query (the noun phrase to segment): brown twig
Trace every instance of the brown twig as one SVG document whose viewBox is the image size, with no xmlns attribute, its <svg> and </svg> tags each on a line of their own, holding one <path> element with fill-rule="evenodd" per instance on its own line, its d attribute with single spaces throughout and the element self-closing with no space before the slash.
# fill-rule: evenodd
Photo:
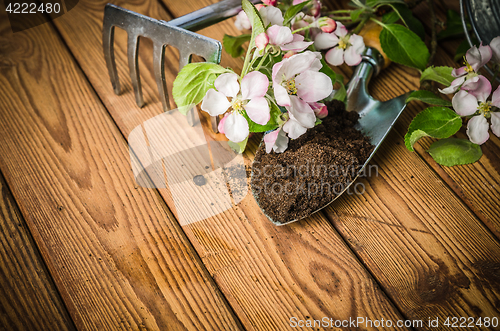
<svg viewBox="0 0 500 331">
<path fill-rule="evenodd" d="M 406 3 L 409 9 L 412 9 L 421 3 L 424 0 L 408 0 L 410 1 L 406 1 Z"/>
<path fill-rule="evenodd" d="M 436 16 L 433 0 L 426 0 L 428 5 L 431 16 L 431 39 L 430 56 L 427 65 L 427 67 L 432 65 L 434 63 L 434 59 L 437 51 L 437 37 L 436 26 L 438 23 Z M 429 81 L 425 81 L 420 85 L 420 89 L 432 91 L 435 89 Z"/>
<path fill-rule="evenodd" d="M 436 17 L 433 0 L 427 0 L 428 5 L 431 16 L 431 47 L 429 61 L 428 60 L 427 66 L 429 66 L 433 64 L 434 60 L 437 50 L 437 37 L 436 26 L 438 23 L 438 21 Z"/>
</svg>

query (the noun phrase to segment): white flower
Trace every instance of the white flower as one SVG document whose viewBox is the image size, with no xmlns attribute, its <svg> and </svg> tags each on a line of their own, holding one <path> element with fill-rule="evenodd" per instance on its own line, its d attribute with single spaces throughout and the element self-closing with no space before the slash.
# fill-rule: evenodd
<svg viewBox="0 0 500 331">
<path fill-rule="evenodd" d="M 492 89 L 491 84 L 484 76 L 477 76 L 474 83 L 467 83 L 473 79 L 465 82 L 460 91 L 456 93 L 452 100 L 453 107 L 458 114 L 462 116 L 468 116 L 475 115 L 469 121 L 467 127 L 467 134 L 471 142 L 478 144 L 482 144 L 489 139 L 489 135 L 488 130 L 490 126 L 487 120 L 489 117 L 491 120 L 491 127 L 492 131 L 495 135 L 500 136 L 500 113 L 492 111 L 492 106 L 500 107 L 500 87 L 493 93 L 491 101 L 487 101 Z M 475 88 L 468 91 L 465 89 L 472 84 L 477 85 Z"/>
<path fill-rule="evenodd" d="M 318 71 L 322 66 L 320 61 L 321 55 L 315 52 L 307 51 L 303 53 L 294 55 L 278 63 L 273 66 L 273 88 L 275 97 L 277 104 L 284 107 L 288 110 L 289 119 L 282 129 L 293 139 L 298 137 L 305 132 L 306 129 L 314 127 L 316 120 L 315 110 L 309 105 L 329 96 L 333 90 L 332 82 L 328 76 Z"/>
<path fill-rule="evenodd" d="M 316 36 L 315 43 L 316 48 L 321 49 L 326 49 L 331 48 L 325 55 L 325 60 L 329 63 L 336 66 L 343 64 L 345 62 L 347 65 L 352 66 L 358 65 L 362 59 L 361 55 L 365 49 L 365 45 L 362 37 L 354 34 L 349 35 L 347 30 L 343 24 L 337 22 L 337 27 L 335 31 L 331 33 L 321 33 Z"/>
<path fill-rule="evenodd" d="M 282 51 L 287 51 L 300 52 L 304 50 L 314 42 L 305 42 L 303 36 L 298 34 L 292 34 L 290 28 L 277 25 L 273 25 L 267 29 L 267 36 L 268 34 L 270 44 L 280 47 Z"/>
<path fill-rule="evenodd" d="M 266 152 L 269 153 L 273 150 L 277 153 L 281 153 L 285 151 L 287 149 L 289 140 L 282 128 L 283 127 L 279 127 L 279 128 L 273 131 L 266 134 L 263 139 L 266 146 Z"/>
<path fill-rule="evenodd" d="M 465 65 L 459 68 L 453 69 L 451 75 L 456 78 L 449 87 L 443 89 L 439 89 L 440 93 L 447 94 L 455 93 L 466 80 L 472 79 L 478 76 L 477 71 L 483 66 L 491 59 L 492 55 L 492 49 L 488 46 L 482 46 L 482 43 L 478 48 L 475 46 L 471 47 L 466 53 L 464 61 Z"/>
<path fill-rule="evenodd" d="M 242 114 L 245 110 L 248 116 L 253 122 L 264 125 L 270 120 L 270 111 L 268 102 L 264 97 L 268 90 L 269 82 L 265 75 L 257 71 L 254 71 L 247 74 L 241 81 L 241 87 L 238 81 L 238 75 L 231 73 L 226 73 L 221 75 L 215 80 L 214 85 L 216 89 L 209 89 L 204 97 L 201 108 L 212 116 L 217 116 L 223 114 L 231 107 L 230 113 L 224 117 L 222 126 L 220 131 L 225 133 L 228 139 L 234 142 L 242 142 L 249 134 L 249 129 L 248 122 Z"/>
<path fill-rule="evenodd" d="M 264 27 L 267 27 L 269 24 L 274 25 L 278 25 L 283 26 L 284 19 L 281 11 L 279 8 L 271 6 L 265 6 L 261 4 L 257 4 L 255 7 L 259 12 L 264 24 Z M 247 15 L 244 11 L 240 11 L 236 17 L 234 24 L 238 30 L 249 30 L 252 28 L 251 23 Z"/>
</svg>

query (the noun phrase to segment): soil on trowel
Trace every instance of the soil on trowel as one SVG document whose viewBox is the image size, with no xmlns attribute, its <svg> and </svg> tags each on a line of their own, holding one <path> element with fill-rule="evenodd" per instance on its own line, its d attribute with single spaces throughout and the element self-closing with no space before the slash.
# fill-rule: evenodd
<svg viewBox="0 0 500 331">
<path fill-rule="evenodd" d="M 320 124 L 309 130 L 297 139 L 289 141 L 288 149 L 282 153 L 266 153 L 264 143 L 259 147 L 253 163 L 251 184 L 253 193 L 265 214 L 276 223 L 281 224 L 300 219 L 309 215 L 330 202 L 345 189 L 356 176 L 374 148 L 363 134 L 354 128 L 359 118 L 357 112 L 346 112 L 343 102 L 333 101 L 327 105 L 329 114 Z"/>
</svg>

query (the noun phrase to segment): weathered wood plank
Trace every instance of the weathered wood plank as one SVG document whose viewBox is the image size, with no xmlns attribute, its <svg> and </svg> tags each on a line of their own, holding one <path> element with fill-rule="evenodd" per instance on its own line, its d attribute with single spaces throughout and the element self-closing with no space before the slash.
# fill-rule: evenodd
<svg viewBox="0 0 500 331">
<path fill-rule="evenodd" d="M 365 181 L 367 192 L 361 196 L 342 197 L 325 211 L 339 231 L 355 250 L 406 317 L 425 319 L 429 316 L 443 318 L 451 316 L 499 317 L 500 299 L 498 271 L 500 259 L 500 247 L 498 241 L 481 222 L 485 217 L 477 218 L 474 212 L 444 182 L 440 172 L 436 173 L 417 154 L 408 152 L 404 146 L 403 137 L 413 117 L 422 109 L 421 105 L 412 103 L 397 122 L 394 129 L 382 146 L 372 163 L 378 166 L 379 174 Z M 443 169 L 453 179 L 470 177 L 464 182 L 464 190 L 475 208 L 483 213 L 491 222 L 486 224 L 489 228 L 499 221 L 497 186 L 500 176 L 488 160 L 484 156 L 479 164 Z M 371 83 L 370 90 L 376 99 L 387 100 L 409 90 L 419 88 L 418 72 L 394 64 Z M 438 65 L 453 65 L 449 55 L 439 48 L 436 58 Z M 428 17 L 428 12 L 422 12 L 422 17 Z M 419 154 L 424 155 L 422 147 Z"/>
<path fill-rule="evenodd" d="M 428 161 L 429 165 L 437 171 L 443 179 L 496 236 L 500 240 L 500 171 L 498 154 L 500 156 L 500 141 L 494 134 L 490 134 L 491 139 L 482 145 L 483 157 L 475 164 L 456 167 L 442 167 L 432 160 L 425 151 L 429 148 L 432 140 L 423 140 L 417 144 L 417 151 L 422 157 Z M 452 61 L 460 41 L 456 40 L 448 40 L 440 43 L 440 50 L 439 55 L 436 59 L 437 65 L 445 65 L 455 67 L 462 65 Z M 424 6 L 417 7 L 415 11 L 417 15 L 428 27 L 430 23 Z M 446 6 L 456 11 L 459 11 L 459 6 L 457 1 L 445 1 Z M 438 9 L 438 18 L 445 21 L 446 17 L 444 11 L 439 2 L 435 4 Z M 463 132 L 457 135 L 461 138 L 467 138 Z M 425 107 L 422 103 L 416 111 Z"/>
<path fill-rule="evenodd" d="M 24 330 L 28 331 L 43 330 L 75 330 L 74 325 L 47 269 L 36 245 L 2 175 L 0 173 L 0 284 L 0 330 Z"/>
<path fill-rule="evenodd" d="M 484 275 L 483 267 L 492 271 L 499 270 L 500 248 L 497 241 L 471 212 L 418 156 L 410 154 L 404 147 L 402 139 L 408 125 L 419 109 L 414 105 L 410 105 L 396 125 L 395 130 L 387 139 L 373 162 L 381 170 L 378 177 L 369 179 L 366 184 L 373 193 L 360 196 L 345 196 L 325 213 L 356 251 L 407 318 L 425 320 L 429 317 L 464 316 L 498 317 L 499 294 L 497 273 L 493 272 L 494 276 Z M 418 88 L 418 72 L 393 64 L 389 69 L 376 78 L 370 86 L 375 99 L 387 100 L 407 91 Z M 491 204 L 496 223 L 500 210 L 495 209 L 499 200 L 490 192 L 486 203 Z M 494 173 L 489 178 L 480 177 L 489 186 L 494 186 L 500 177 Z M 446 58 L 446 53 L 441 49 L 437 56 L 439 60 Z M 175 11 L 179 6 L 172 6 L 171 11 L 176 15 L 185 13 Z M 492 172 L 480 171 L 481 177 Z M 474 192 L 474 185 L 470 182 L 470 191 Z"/>
<path fill-rule="evenodd" d="M 2 51 L 0 58 L 0 167 L 8 182 L 75 323 L 79 329 L 100 330 L 165 330 L 240 329 L 240 325 L 165 204 L 156 192 L 136 187 L 130 170 L 129 155 L 126 142 L 50 23 L 15 34 L 11 32 L 5 14 L 1 14 L 0 23 Z M 84 12 L 77 8 L 72 11 Z M 85 47 L 78 50 L 85 52 Z"/>
<path fill-rule="evenodd" d="M 274 227 L 260 211 L 252 197 L 248 196 L 238 206 L 211 218 L 183 227 L 198 253 L 247 329 L 288 329 L 291 316 L 301 319 L 329 317 L 343 319 L 355 316 L 365 316 L 373 320 L 382 317 L 396 320 L 402 318 L 363 267 L 324 217 L 320 213 L 306 221 L 287 227 Z M 137 109 L 131 91 L 115 97 L 110 84 L 103 84 L 107 79 L 105 63 L 100 55 L 101 37 L 97 27 L 102 19 L 103 2 L 98 6 L 82 0 L 79 4 L 81 10 L 72 12 L 57 20 L 55 24 L 125 136 L 147 118 L 162 113 L 158 102 L 148 105 L 142 109 Z M 118 70 L 121 77 L 128 77 L 128 70 L 125 58 L 125 36 L 117 36 L 116 46 Z M 146 1 L 137 5 L 127 3 L 125 7 L 164 20 L 166 15 L 149 10 Z M 142 71 L 143 85 L 154 90 L 155 86 L 151 73 Z M 175 204 L 169 191 L 160 188 L 160 193 L 171 207 Z M 82 43 L 86 44 L 87 53 L 77 51 Z M 219 29 L 233 29 L 229 23 L 223 23 Z M 190 11 L 201 7 L 205 3 L 197 3 Z M 176 7 L 186 8 L 184 4 L 176 3 Z M 151 69 L 141 63 L 141 68 Z M 243 65 L 239 60 L 237 67 Z"/>
</svg>

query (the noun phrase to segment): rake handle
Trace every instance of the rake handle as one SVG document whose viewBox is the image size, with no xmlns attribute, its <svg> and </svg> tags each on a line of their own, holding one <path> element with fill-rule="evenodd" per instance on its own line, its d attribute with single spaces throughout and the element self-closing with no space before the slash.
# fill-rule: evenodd
<svg viewBox="0 0 500 331">
<path fill-rule="evenodd" d="M 200 9 L 167 22 L 169 24 L 192 31 L 196 31 L 212 25 L 234 16 L 238 14 L 242 10 L 241 5 L 241 0 L 224 0 Z M 254 4 L 261 2 L 261 0 L 249 0 Z"/>
</svg>

